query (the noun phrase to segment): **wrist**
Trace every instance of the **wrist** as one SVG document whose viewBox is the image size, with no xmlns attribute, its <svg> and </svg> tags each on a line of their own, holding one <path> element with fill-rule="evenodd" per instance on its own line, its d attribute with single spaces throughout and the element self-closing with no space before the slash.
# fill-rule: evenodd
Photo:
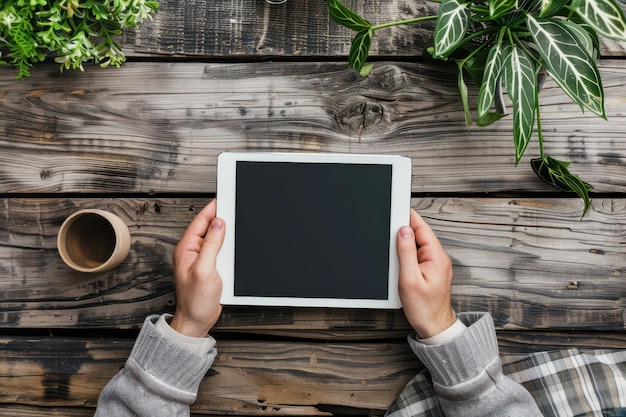
<svg viewBox="0 0 626 417">
<path fill-rule="evenodd" d="M 423 326 L 418 328 L 417 326 L 413 329 L 416 331 L 418 339 L 428 339 L 434 337 L 448 329 L 455 324 L 457 320 L 455 312 L 451 309 L 445 314 L 441 315 L 436 319 L 430 321 L 427 326 Z"/>
<path fill-rule="evenodd" d="M 215 339 L 207 335 L 207 336 L 200 338 L 192 337 L 184 335 L 171 328 L 168 322 L 171 320 L 172 316 L 169 314 L 163 314 L 158 320 L 155 325 L 157 332 L 175 344 L 191 352 L 202 356 L 207 354 L 215 345 Z"/>
<path fill-rule="evenodd" d="M 176 313 L 169 324 L 170 327 L 178 333 L 185 336 L 195 338 L 201 338 L 205 337 L 208 333 L 210 329 L 205 326 L 198 325 L 194 322 L 186 319 L 181 313 Z"/>
<path fill-rule="evenodd" d="M 442 345 L 451 341 L 464 332 L 468 328 L 462 321 L 457 318 L 455 322 L 449 327 L 438 334 L 429 338 L 425 339 L 417 339 L 418 342 L 425 345 L 432 346 Z"/>
</svg>

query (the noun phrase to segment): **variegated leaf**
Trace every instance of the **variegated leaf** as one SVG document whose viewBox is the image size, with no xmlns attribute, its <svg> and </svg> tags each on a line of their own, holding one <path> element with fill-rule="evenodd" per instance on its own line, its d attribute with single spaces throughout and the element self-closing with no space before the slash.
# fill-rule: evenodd
<svg viewBox="0 0 626 417">
<path fill-rule="evenodd" d="M 363 69 L 369 53 L 373 32 L 371 29 L 367 29 L 358 33 L 353 40 L 348 60 L 349 66 L 357 70 L 361 74 L 363 75 Z"/>
<path fill-rule="evenodd" d="M 485 65 L 484 74 L 479 93 L 478 104 L 478 119 L 483 120 L 491 108 L 493 103 L 497 84 L 499 80 L 501 72 L 503 60 L 507 58 L 502 54 L 502 44 L 499 42 L 491 48 Z"/>
<path fill-rule="evenodd" d="M 580 44 L 575 36 L 570 33 L 561 22 L 557 20 L 536 18 L 527 14 L 527 24 L 544 65 L 554 80 L 558 83 L 562 90 L 584 109 L 588 109 L 595 114 L 604 118 L 604 96 L 599 72 L 594 61 Z"/>
<path fill-rule="evenodd" d="M 592 42 L 594 48 L 594 52 L 591 56 L 596 63 L 599 59 L 601 54 L 600 51 L 600 43 L 599 36 L 595 30 L 587 23 L 583 21 L 580 17 L 576 16 L 578 20 L 572 19 L 575 23 L 579 25 L 579 27 L 586 31 L 590 38 Z"/>
<path fill-rule="evenodd" d="M 541 0 L 540 16 L 546 16 L 547 12 L 552 8 L 555 0 Z"/>
<path fill-rule="evenodd" d="M 613 0 L 577 0 L 573 6 L 577 14 L 601 35 L 607 38 L 617 40 L 626 41 L 626 19 L 623 11 L 619 5 Z"/>
<path fill-rule="evenodd" d="M 516 45 L 512 47 L 508 45 L 503 51 L 508 57 L 503 66 L 503 73 L 505 80 L 508 94 L 511 99 L 513 108 L 513 119 L 514 127 L 513 131 L 516 153 L 516 164 L 519 162 L 525 151 L 533 132 L 536 111 L 537 97 L 537 85 L 535 65 L 533 59 L 526 53 L 524 49 L 520 49 Z"/>
<path fill-rule="evenodd" d="M 597 52 L 594 44 L 589 32 L 579 25 L 571 21 L 562 20 L 564 21 L 560 21 L 571 33 L 578 41 L 579 43 L 596 62 L 597 60 Z"/>
<path fill-rule="evenodd" d="M 371 23 L 346 7 L 338 0 L 328 0 L 329 12 L 332 18 L 338 23 L 348 28 L 358 32 L 371 27 Z"/>
<path fill-rule="evenodd" d="M 434 32 L 434 57 L 444 59 L 458 46 L 465 36 L 470 22 L 470 11 L 467 4 L 463 4 L 456 0 L 444 0 L 440 5 L 437 22 Z"/>
<path fill-rule="evenodd" d="M 569 0 L 542 0 L 541 2 L 540 17 L 548 17 L 553 15 L 561 9 Z"/>
<path fill-rule="evenodd" d="M 568 166 L 571 164 L 568 162 L 557 160 L 549 156 L 545 156 L 540 158 L 532 159 L 531 164 L 532 168 L 539 178 L 551 185 L 563 191 L 574 192 L 583 200 L 584 206 L 582 217 L 584 217 L 590 207 L 591 201 L 588 193 L 594 188 L 591 185 L 585 182 L 577 176 L 569 171 Z"/>
<path fill-rule="evenodd" d="M 517 0 L 490 0 L 489 3 L 489 17 L 493 19 L 501 16 L 508 12 L 516 7 Z"/>
</svg>

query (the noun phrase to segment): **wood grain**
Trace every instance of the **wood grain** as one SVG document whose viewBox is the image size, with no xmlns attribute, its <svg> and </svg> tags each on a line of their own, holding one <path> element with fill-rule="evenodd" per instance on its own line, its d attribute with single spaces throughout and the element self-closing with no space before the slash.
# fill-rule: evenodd
<svg viewBox="0 0 626 417">
<path fill-rule="evenodd" d="M 575 348 L 586 350 L 607 349 L 626 349 L 626 332 L 586 332 L 582 331 L 566 332 L 561 332 L 543 331 L 539 332 L 517 331 L 499 331 L 498 336 L 499 348 L 502 355 L 510 355 L 522 354 L 530 352 L 560 350 Z"/>
<path fill-rule="evenodd" d="M 281 6 L 269 6 L 262 0 L 160 0 L 160 11 L 136 31 L 127 31 L 121 43 L 130 59 L 120 70 L 103 70 L 96 66 L 61 74 L 56 63 L 36 65 L 30 78 L 16 81 L 14 68 L 0 67 L 0 356 L 0 416 L 91 416 L 102 388 L 124 364 L 144 316 L 176 309 L 171 260 L 173 249 L 191 219 L 216 191 L 216 157 L 222 151 L 264 151 L 405 154 L 413 160 L 413 204 L 437 233 L 454 264 L 453 305 L 457 311 L 489 311 L 495 320 L 502 355 L 575 347 L 586 349 L 626 347 L 626 95 L 625 43 L 602 41 L 602 72 L 608 122 L 579 110 L 549 78 L 539 94 L 547 154 L 573 163 L 571 169 L 596 188 L 590 214 L 581 220 L 582 203 L 541 183 L 528 164 L 540 152 L 534 138 L 522 163 L 515 168 L 511 116 L 487 128 L 466 127 L 456 85 L 456 67 L 422 60 L 422 50 L 431 44 L 433 22 L 387 29 L 376 34 L 370 52 L 376 68 L 368 79 L 359 78 L 346 64 L 352 33 L 329 18 L 326 1 L 292 0 Z M 401 311 L 368 310 L 226 307 L 214 331 L 220 354 L 203 382 L 191 415 L 381 415 L 420 366 L 404 339 L 411 330 Z M 91 275 L 74 272 L 63 264 L 56 250 L 56 234 L 65 217 L 84 207 L 114 211 L 129 225 L 134 240 L 128 260 L 111 272 Z M 433 13 L 438 6 L 431 2 L 344 0 L 347 5 L 376 23 Z M 470 103 L 475 104 L 478 90 L 470 85 Z"/>
<path fill-rule="evenodd" d="M 4 417 L 46 417 L 50 416 L 73 417 L 93 417 L 94 413 L 94 409 L 90 407 L 58 407 L 42 406 L 24 405 L 0 404 L 0 414 Z M 197 417 L 204 414 L 199 414 L 191 412 L 190 417 Z M 219 415 L 213 414 L 214 417 L 219 417 Z"/>
<path fill-rule="evenodd" d="M 123 45 L 129 56 L 148 54 L 195 57 L 249 59 L 273 57 L 347 57 L 354 33 L 333 21 L 329 16 L 327 1 L 309 0 L 288 1 L 284 5 L 272 6 L 263 1 L 241 0 L 229 3 L 226 7 L 221 3 L 208 0 L 159 0 L 160 7 L 153 19 L 143 23 L 137 33 L 129 33 Z M 412 60 L 422 55 L 425 48 L 431 46 L 434 21 L 396 27 L 376 31 L 370 51 L 370 56 Z M 344 4 L 373 23 L 378 24 L 436 14 L 439 6 L 436 2 L 391 0 L 382 2 L 373 0 L 343 0 Z M 624 43 L 602 39 L 601 50 L 604 56 L 624 56 Z"/>
<path fill-rule="evenodd" d="M 226 415 L 327 415 L 330 411 L 339 414 L 382 415 L 403 387 L 422 367 L 404 340 L 370 343 L 327 343 L 233 340 L 218 339 L 218 357 L 201 385 L 197 401 L 192 408 L 192 413 Z M 121 369 L 134 341 L 121 339 L 0 337 L 0 410 L 3 416 L 85 415 L 84 410 L 93 411 L 100 391 L 113 375 Z M 500 345 L 505 352 L 512 353 L 573 347 L 587 349 L 623 347 L 626 342 L 626 333 L 554 333 L 499 332 Z"/>
<path fill-rule="evenodd" d="M 626 245 L 626 201 L 622 199 L 596 199 L 588 216 L 580 220 L 580 202 L 576 199 L 523 199 L 423 198 L 413 200 L 413 205 L 433 227 L 454 262 L 453 302 L 457 311 L 491 311 L 498 327 L 507 329 L 528 328 L 623 330 L 626 299 Z M 163 199 L 159 198 L 116 199 L 10 198 L 2 200 L 0 211 L 0 292 L 5 300 L 0 308 L 0 326 L 18 328 L 136 328 L 148 314 L 174 310 L 175 301 L 170 259 L 174 246 L 195 214 L 209 200 L 200 198 Z M 409 329 L 401 311 L 368 310 L 227 307 L 218 325 L 218 330 L 302 337 L 355 340 L 378 338 L 383 331 L 403 332 Z M 56 234 L 62 221 L 73 212 L 88 207 L 109 210 L 119 215 L 130 227 L 132 238 L 131 254 L 123 264 L 112 272 L 91 275 L 74 272 L 64 265 L 56 251 Z"/>
<path fill-rule="evenodd" d="M 405 384 L 421 366 L 405 342 L 349 344 L 259 342 L 250 341 L 225 341 L 219 343 L 219 355 L 201 386 L 198 399 L 193 408 L 194 412 L 205 414 L 236 414 L 257 415 L 270 413 L 284 415 L 326 415 L 325 407 L 344 407 L 359 410 L 375 410 L 376 414 L 382 414 Z M 132 341 L 80 339 L 32 339 L 15 337 L 10 339 L 0 338 L 2 349 L 0 364 L 0 403 L 40 405 L 59 407 L 81 406 L 94 407 L 101 389 L 122 366 L 132 346 Z"/>
<path fill-rule="evenodd" d="M 39 417 L 50 416 L 73 417 L 93 417 L 94 413 L 94 408 L 64 407 L 52 407 L 40 406 L 24 405 L 0 404 L 0 414 L 5 417 Z"/>
<path fill-rule="evenodd" d="M 554 192 L 531 172 L 529 160 L 539 155 L 537 141 L 533 141 L 520 165 L 515 168 L 511 118 L 506 118 L 489 127 L 466 127 L 456 87 L 456 69 L 445 65 L 379 63 L 371 76 L 363 81 L 341 63 L 281 63 L 204 64 L 129 63 L 119 70 L 94 69 L 58 75 L 54 66 L 38 66 L 31 78 L 14 82 L 12 72 L 0 67 L 0 191 L 7 193 L 105 192 L 110 193 L 215 193 L 216 157 L 222 151 L 268 151 L 403 154 L 413 160 L 413 192 L 425 193 Z M 540 94 L 546 152 L 556 158 L 574 162 L 570 169 L 595 187 L 596 192 L 626 192 L 626 102 L 623 95 L 626 71 L 620 60 L 606 60 L 602 65 L 608 122 L 581 111 L 549 80 Z M 475 102 L 475 88 L 470 99 Z"/>
<path fill-rule="evenodd" d="M 4 417 L 46 417 L 50 416 L 73 417 L 93 417 L 94 413 L 94 409 L 90 407 L 60 407 L 40 406 L 24 405 L 0 404 L 0 414 Z M 191 412 L 190 417 L 197 417 L 204 414 L 199 414 Z M 212 414 L 215 417 L 219 417 L 219 415 Z"/>
</svg>

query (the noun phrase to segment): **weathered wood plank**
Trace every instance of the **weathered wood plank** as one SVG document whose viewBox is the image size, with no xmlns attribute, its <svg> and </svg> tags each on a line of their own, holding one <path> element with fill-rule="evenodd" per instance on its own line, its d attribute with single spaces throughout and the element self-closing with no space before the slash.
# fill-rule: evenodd
<svg viewBox="0 0 626 417">
<path fill-rule="evenodd" d="M 4 417 L 41 417 L 50 416 L 73 417 L 93 417 L 94 412 L 94 408 L 64 407 L 50 407 L 40 406 L 22 405 L 0 404 L 0 414 Z"/>
<path fill-rule="evenodd" d="M 256 415 L 269 413 L 284 415 L 326 415 L 324 409 L 330 407 L 344 407 L 359 410 L 373 410 L 377 414 L 382 414 L 405 384 L 421 366 L 405 342 L 349 344 L 235 341 L 219 341 L 219 356 L 201 386 L 197 403 L 193 407 L 195 412 L 205 414 L 233 414 Z M 132 341 L 122 341 L 83 339 L 56 339 L 0 338 L 0 403 L 40 405 L 60 407 L 81 406 L 95 406 L 100 391 L 108 381 L 122 366 L 132 346 Z"/>
<path fill-rule="evenodd" d="M 54 407 L 44 406 L 0 404 L 0 414 L 4 417 L 47 417 L 51 416 L 72 417 L 93 417 L 95 409 L 91 407 Z M 191 413 L 190 417 L 197 417 L 202 414 Z M 219 417 L 221 416 L 213 414 L 214 417 Z"/>
<path fill-rule="evenodd" d="M 403 154 L 413 159 L 413 192 L 485 192 L 554 191 L 535 176 L 528 162 L 539 154 L 537 143 L 533 140 L 522 163 L 516 169 L 510 117 L 485 128 L 466 127 L 456 86 L 455 68 L 431 64 L 380 64 L 367 80 L 359 80 L 352 71 L 339 63 L 174 64 L 152 63 L 130 63 L 119 70 L 94 69 L 58 75 L 54 66 L 37 67 L 30 79 L 15 81 L 9 70 L 0 67 L 0 191 L 13 193 L 48 192 L 215 192 L 216 156 L 223 151 L 280 151 Z M 607 99 L 608 122 L 581 111 L 549 80 L 540 94 L 547 153 L 559 159 L 573 161 L 572 170 L 594 186 L 597 192 L 626 192 L 626 102 L 623 91 L 626 80 L 626 69 L 619 60 L 605 60 L 602 69 Z M 472 89 L 472 102 L 477 91 Z"/>
<path fill-rule="evenodd" d="M 306 57 L 347 56 L 354 33 L 340 26 L 330 18 L 326 0 L 289 0 L 285 5 L 271 6 L 264 1 L 246 0 L 226 3 L 207 0 L 160 0 L 160 7 L 153 20 L 144 22 L 136 34 L 130 34 L 123 46 L 130 56 L 137 54 L 151 54 L 183 56 L 252 58 L 267 57 Z M 432 45 L 432 32 L 435 22 L 425 22 L 418 25 L 402 26 L 378 31 L 372 43 L 370 55 L 374 57 L 387 56 L 410 58 L 421 56 L 424 48 Z M 438 3 L 424 1 L 403 1 L 347 0 L 342 2 L 375 24 L 437 14 Z M 602 55 L 625 55 L 624 43 L 602 40 Z"/>
<path fill-rule="evenodd" d="M 626 226 L 626 199 L 595 199 L 588 216 L 580 220 L 580 202 L 575 199 L 518 199 L 424 198 L 413 200 L 413 204 L 434 228 L 454 262 L 455 274 L 453 298 L 456 311 L 491 311 L 499 328 L 530 328 L 623 330 L 626 301 Z M 44 199 L 15 198 L 2 200 L 0 207 L 0 292 L 3 302 L 0 308 L 0 327 L 31 328 L 64 327 L 97 328 L 136 328 L 148 314 L 173 310 L 175 301 L 170 259 L 173 248 L 191 219 L 207 200 L 198 198 L 164 199 Z M 381 331 L 403 332 L 409 329 L 401 311 L 321 309 L 257 308 L 225 308 L 217 330 L 254 332 L 316 338 L 378 338 Z M 89 275 L 72 271 L 63 264 L 56 251 L 56 234 L 63 219 L 77 209 L 95 207 L 115 212 L 129 224 L 133 241 L 129 258 L 113 272 Z"/>
<path fill-rule="evenodd" d="M 574 348 L 589 350 L 604 349 L 626 349 L 626 332 L 557 332 L 543 331 L 539 332 L 517 331 L 498 331 L 498 338 L 499 346 L 501 354 L 516 354 L 540 351 L 560 350 Z"/>
<path fill-rule="evenodd" d="M 324 415 L 333 410 L 340 410 L 342 414 L 380 415 L 384 412 L 408 380 L 422 367 L 404 340 L 373 343 L 327 343 L 223 340 L 218 338 L 218 357 L 201 385 L 198 400 L 191 410 L 198 414 L 259 415 Z M 82 416 L 87 411 L 93 412 L 100 391 L 109 380 L 124 364 L 133 344 L 132 340 L 77 338 L 52 338 L 0 337 L 0 411 L 3 416 L 30 416 L 55 415 Z M 626 347 L 626 333 L 553 333 L 499 332 L 501 351 L 514 353 L 575 347 L 585 349 Z"/>
<path fill-rule="evenodd" d="M 6 405 L 0 404 L 0 414 L 4 417 L 46 417 L 50 416 L 73 417 L 93 417 L 94 413 L 94 409 L 91 407 L 55 407 L 43 406 L 21 405 Z M 191 413 L 191 417 L 197 417 L 202 414 Z M 220 417 L 214 414 L 213 417 Z"/>
</svg>

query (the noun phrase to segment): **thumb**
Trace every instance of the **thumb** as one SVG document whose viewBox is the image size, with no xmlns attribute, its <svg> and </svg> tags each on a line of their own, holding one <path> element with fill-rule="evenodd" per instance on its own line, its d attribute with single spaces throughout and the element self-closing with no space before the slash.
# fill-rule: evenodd
<svg viewBox="0 0 626 417">
<path fill-rule="evenodd" d="M 215 269 L 217 256 L 223 244 L 225 235 L 225 222 L 220 218 L 214 218 L 209 225 L 209 227 L 205 236 L 199 253 L 198 262 L 199 266 L 203 269 L 208 268 Z"/>
<path fill-rule="evenodd" d="M 409 226 L 404 226 L 399 229 L 397 240 L 397 248 L 400 270 L 400 280 L 418 276 L 421 274 L 417 256 L 417 250 L 414 230 Z"/>
</svg>

